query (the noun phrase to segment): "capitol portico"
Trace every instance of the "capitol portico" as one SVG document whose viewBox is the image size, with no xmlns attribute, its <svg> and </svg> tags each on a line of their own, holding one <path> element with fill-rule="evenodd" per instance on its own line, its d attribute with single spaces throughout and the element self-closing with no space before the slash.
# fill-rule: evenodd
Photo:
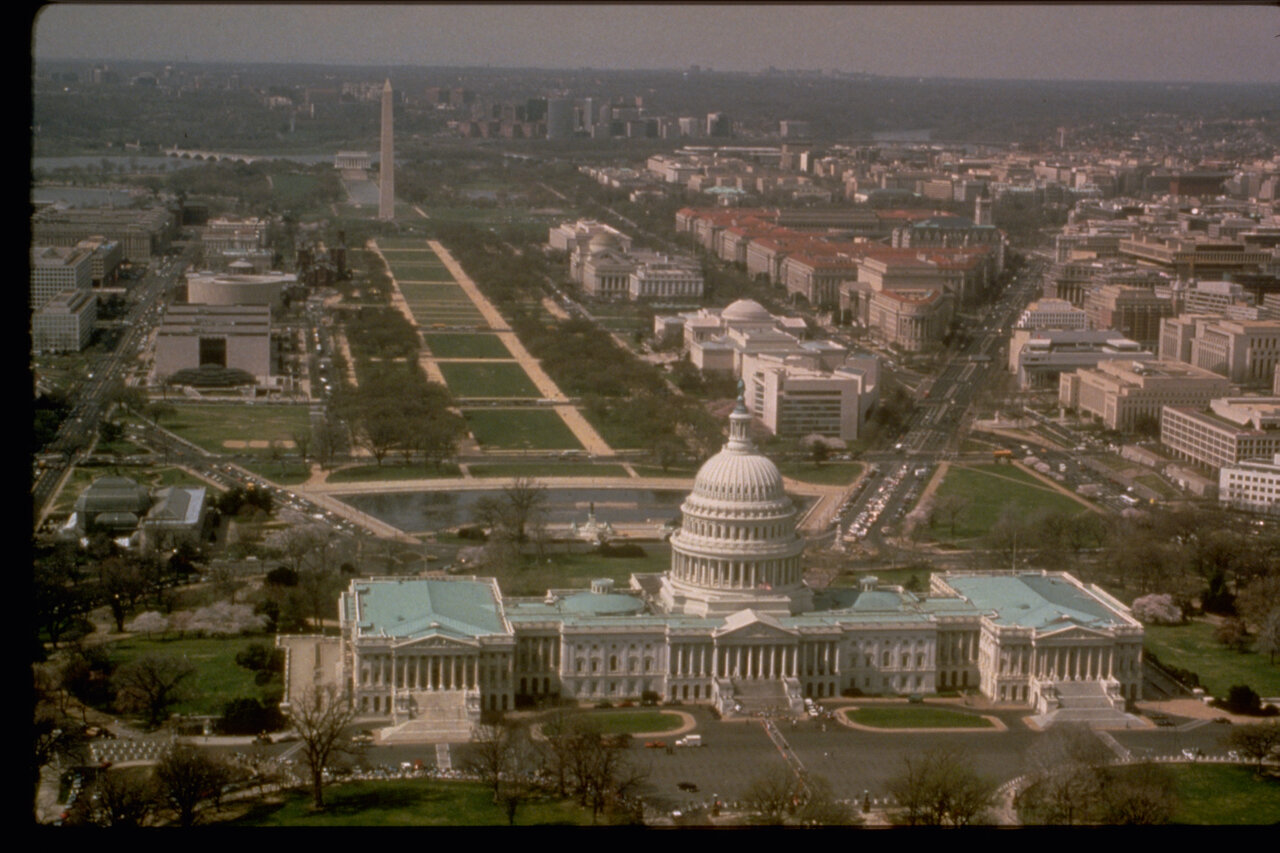
<svg viewBox="0 0 1280 853">
<path fill-rule="evenodd" d="M 589 589 L 551 589 L 544 597 L 505 597 L 493 579 L 448 577 L 354 579 L 339 605 L 342 638 L 280 638 L 287 650 L 286 702 L 310 686 L 327 683 L 349 692 L 358 709 L 388 742 L 464 736 L 484 711 L 504 711 L 544 701 L 657 700 L 710 703 L 722 714 L 800 713 L 805 697 L 929 694 L 941 691 L 975 691 L 993 701 L 1032 708 L 1044 724 L 1066 719 L 1101 725 L 1123 720 L 1125 704 L 1140 699 L 1142 628 L 1122 603 L 1062 572 L 947 572 L 933 575 L 928 593 L 917 594 L 864 576 L 857 587 L 810 588 L 803 582 L 803 541 L 795 530 L 796 512 L 776 465 L 756 450 L 747 433 L 750 416 L 740 398 L 724 448 L 703 465 L 682 508 L 682 526 L 672 537 L 672 567 L 662 574 L 633 574 L 627 590 L 616 590 L 611 579 L 596 580 Z"/>
</svg>

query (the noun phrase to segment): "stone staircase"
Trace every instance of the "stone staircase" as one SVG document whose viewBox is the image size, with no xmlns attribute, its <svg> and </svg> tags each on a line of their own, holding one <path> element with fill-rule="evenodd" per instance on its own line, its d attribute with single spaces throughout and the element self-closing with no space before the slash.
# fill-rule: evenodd
<svg viewBox="0 0 1280 853">
<path fill-rule="evenodd" d="M 1124 702 L 1117 692 L 1119 686 L 1097 681 L 1060 681 L 1041 689 L 1047 698 L 1044 704 L 1045 710 L 1032 718 L 1042 728 L 1061 723 L 1073 723 L 1086 725 L 1092 728 L 1118 728 L 1139 727 L 1143 724 L 1139 718 L 1124 711 Z"/>
<path fill-rule="evenodd" d="M 732 701 L 728 704 L 734 716 L 744 716 L 797 715 L 803 713 L 803 703 L 798 694 L 798 683 L 793 678 L 784 681 L 768 679 L 731 679 Z"/>
<path fill-rule="evenodd" d="M 474 726 L 479 717 L 479 703 L 471 701 L 467 691 L 422 691 L 409 694 L 409 705 L 413 709 L 411 718 L 380 729 L 375 736 L 378 744 L 427 743 L 462 743 L 470 740 Z"/>
</svg>

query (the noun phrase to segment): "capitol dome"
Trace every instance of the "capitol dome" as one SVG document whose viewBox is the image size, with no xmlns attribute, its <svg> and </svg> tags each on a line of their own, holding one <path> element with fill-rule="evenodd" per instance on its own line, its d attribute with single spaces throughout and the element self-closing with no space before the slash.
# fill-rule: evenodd
<svg viewBox="0 0 1280 853">
<path fill-rule="evenodd" d="M 756 449 L 747 432 L 751 417 L 741 396 L 730 418 L 730 437 L 723 449 L 700 467 L 693 489 L 682 505 L 682 527 L 671 537 L 672 563 L 663 583 L 662 600 L 667 610 L 698 615 L 733 612 L 748 608 L 777 614 L 794 613 L 808 608 L 812 593 L 804 586 L 800 556 L 805 544 L 796 531 L 797 509 L 785 492 L 782 476 L 775 464 Z"/>
<path fill-rule="evenodd" d="M 727 322 L 744 323 L 772 323 L 774 318 L 762 305 L 752 299 L 739 299 L 728 305 L 721 313 L 721 319 Z"/>
</svg>

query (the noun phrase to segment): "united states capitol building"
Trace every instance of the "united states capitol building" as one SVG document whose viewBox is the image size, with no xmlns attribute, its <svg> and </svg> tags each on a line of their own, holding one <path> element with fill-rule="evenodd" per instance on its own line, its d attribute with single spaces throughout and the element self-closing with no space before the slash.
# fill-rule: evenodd
<svg viewBox="0 0 1280 853">
<path fill-rule="evenodd" d="M 906 695 L 965 690 L 1042 715 L 1045 722 L 1123 717 L 1124 705 L 1140 698 L 1143 629 L 1120 601 L 1061 572 L 943 573 L 933 575 L 928 592 L 920 595 L 864 577 L 857 588 L 812 589 L 803 582 L 803 541 L 796 531 L 797 508 L 786 494 L 779 469 L 753 446 L 747 431 L 751 417 L 741 400 L 730 418 L 730 437 L 722 450 L 703 465 L 682 508 L 682 527 L 671 537 L 672 563 L 666 573 L 633 575 L 626 590 L 600 579 L 588 589 L 552 590 L 540 598 L 505 598 L 493 578 L 377 578 L 353 580 L 340 601 L 341 638 L 280 637 L 288 653 L 285 703 L 310 686 L 330 684 L 349 692 L 359 711 L 387 742 L 466 735 L 482 713 L 554 700 L 614 701 L 650 699 L 711 704 L 722 714 L 800 713 L 805 699 L 850 695 Z"/>
</svg>

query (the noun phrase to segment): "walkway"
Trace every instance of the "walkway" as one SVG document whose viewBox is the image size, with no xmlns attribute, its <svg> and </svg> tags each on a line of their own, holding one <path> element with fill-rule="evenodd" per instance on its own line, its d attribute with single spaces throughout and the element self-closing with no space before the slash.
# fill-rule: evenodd
<svg viewBox="0 0 1280 853">
<path fill-rule="evenodd" d="M 392 271 L 391 266 L 375 240 L 371 239 L 368 244 L 368 248 L 381 259 L 385 266 L 392 285 L 390 293 L 390 299 L 392 307 L 399 311 L 410 324 L 416 328 L 418 324 L 400 288 L 399 282 Z M 419 365 L 429 381 L 447 386 L 447 383 L 434 358 L 425 347 L 419 350 Z"/>
<path fill-rule="evenodd" d="M 539 362 L 529 353 L 498 311 L 480 291 L 478 287 L 441 243 L 432 239 L 428 244 L 445 265 L 448 270 L 510 351 L 543 397 L 556 402 L 554 408 L 587 452 L 597 456 L 614 456 L 614 451 L 574 406 L 542 368 Z"/>
</svg>

